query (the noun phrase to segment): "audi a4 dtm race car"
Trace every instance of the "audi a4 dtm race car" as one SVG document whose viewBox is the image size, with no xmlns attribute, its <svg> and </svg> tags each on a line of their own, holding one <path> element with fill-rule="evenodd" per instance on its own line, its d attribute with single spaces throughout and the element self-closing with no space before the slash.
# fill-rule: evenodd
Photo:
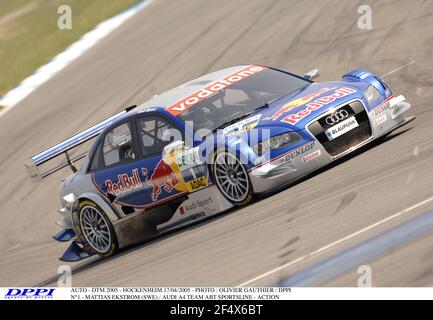
<svg viewBox="0 0 433 320">
<path fill-rule="evenodd" d="M 228 68 L 205 75 L 153 98 L 141 105 L 130 107 L 94 126 L 32 157 L 25 167 L 33 181 L 38 181 L 69 165 L 74 173 L 63 181 L 60 190 L 61 207 L 59 211 L 63 217 L 57 224 L 63 229 L 53 238 L 62 242 L 73 241 L 60 259 L 64 261 L 77 261 L 95 254 L 110 256 L 121 248 L 216 214 L 236 206 L 247 205 L 256 195 L 270 192 L 296 180 L 338 159 L 414 119 L 403 115 L 412 107 L 403 96 L 394 96 L 389 87 L 380 77 L 365 70 L 356 70 L 348 73 L 338 81 L 320 83 L 312 82 L 318 75 L 318 70 L 313 70 L 302 76 L 268 67 L 256 65 L 246 65 Z M 91 139 L 96 139 L 89 150 L 80 155 L 74 155 L 71 150 Z M 47 170 L 41 170 L 43 164 L 63 154 L 67 160 Z M 73 163 L 83 158 L 79 170 Z"/>
</svg>

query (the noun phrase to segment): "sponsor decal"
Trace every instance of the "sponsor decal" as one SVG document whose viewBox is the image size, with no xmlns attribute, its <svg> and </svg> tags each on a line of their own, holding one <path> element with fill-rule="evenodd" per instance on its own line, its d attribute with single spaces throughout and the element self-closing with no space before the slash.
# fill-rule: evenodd
<svg viewBox="0 0 433 320">
<path fill-rule="evenodd" d="M 289 162 L 308 152 L 312 150 L 315 145 L 315 144 L 314 140 L 313 142 L 309 143 L 306 144 L 289 153 L 284 156 L 283 161 L 284 163 Z"/>
<path fill-rule="evenodd" d="M 387 102 L 383 104 L 374 109 L 373 113 L 375 117 L 376 116 L 377 116 L 383 113 L 384 112 L 385 112 L 389 109 L 390 109 L 391 104 L 388 102 Z"/>
<path fill-rule="evenodd" d="M 180 170 L 185 170 L 195 166 L 201 165 L 202 163 L 199 153 L 199 148 L 197 147 L 183 152 L 177 155 L 176 156 L 176 162 Z"/>
<path fill-rule="evenodd" d="M 374 125 L 377 126 L 381 125 L 382 124 L 387 121 L 387 116 L 385 115 L 383 115 L 379 117 L 374 120 Z"/>
<path fill-rule="evenodd" d="M 186 151 L 174 152 L 167 154 L 160 160 L 157 163 L 153 170 L 148 169 L 143 167 L 132 170 L 132 173 L 125 173 L 117 175 L 117 182 L 107 178 L 104 183 L 106 188 L 106 193 L 117 196 L 126 193 L 139 189 L 140 190 L 146 188 L 145 184 L 151 186 L 150 197 L 152 201 L 157 201 L 163 191 L 171 193 L 175 190 L 179 192 L 192 192 L 207 187 L 208 185 L 204 170 L 199 155 L 199 148 L 195 148 Z M 192 178 L 187 176 L 192 174 Z"/>
<path fill-rule="evenodd" d="M 185 209 L 182 205 L 179 209 L 180 213 L 180 215 L 184 215 L 185 213 Z"/>
<path fill-rule="evenodd" d="M 10 288 L 5 295 L 4 299 L 52 299 L 55 288 L 50 288 L 52 289 L 46 288 Z"/>
<path fill-rule="evenodd" d="M 282 119 L 281 121 L 286 123 L 293 124 L 297 123 L 309 115 L 314 111 L 318 110 L 327 105 L 339 99 L 349 95 L 357 92 L 356 90 L 347 87 L 343 87 L 336 90 L 333 94 L 326 96 L 320 98 L 313 101 L 314 102 L 307 103 L 305 108 L 297 113 L 291 114 Z"/>
<path fill-rule="evenodd" d="M 355 117 L 351 117 L 347 119 L 334 126 L 329 129 L 325 130 L 326 135 L 330 141 L 331 140 L 334 139 L 357 127 L 358 127 L 358 123 Z"/>
<path fill-rule="evenodd" d="M 209 205 L 212 205 L 214 202 L 212 198 L 210 196 L 209 198 L 202 200 L 198 200 L 189 205 L 185 205 L 181 207 L 180 206 L 180 210 L 181 214 L 185 214 L 185 212 L 186 212 L 198 209 L 204 208 Z"/>
<path fill-rule="evenodd" d="M 142 187 L 142 183 L 140 178 L 138 169 L 134 169 L 132 172 L 132 177 L 127 174 L 119 174 L 117 182 L 114 182 L 109 179 L 105 181 L 105 185 L 107 189 L 107 193 L 114 195 L 118 195 L 119 194 L 128 192 Z M 142 169 L 145 170 L 147 169 Z"/>
<path fill-rule="evenodd" d="M 319 150 L 321 149 L 317 150 L 303 157 L 302 156 L 302 161 L 304 162 L 308 162 L 313 160 L 317 158 L 321 155 L 321 150 Z"/>
<path fill-rule="evenodd" d="M 188 182 L 186 182 L 187 188 L 189 192 L 193 192 L 204 188 L 208 186 L 207 181 L 205 176 L 198 178 Z"/>
<path fill-rule="evenodd" d="M 146 108 L 139 111 L 138 113 L 143 113 L 152 112 L 156 112 L 158 109 L 158 107 L 152 107 L 150 108 Z"/>
<path fill-rule="evenodd" d="M 124 133 L 120 135 L 111 135 L 107 136 L 110 138 L 111 136 L 111 143 L 114 145 L 118 146 L 122 145 L 131 141 L 131 136 L 129 132 L 128 133 Z"/>
<path fill-rule="evenodd" d="M 151 195 L 152 201 L 156 201 L 161 193 L 163 187 L 163 189 L 170 194 L 177 185 L 182 184 L 182 180 L 175 173 L 172 167 L 168 163 L 161 159 L 157 164 L 150 177 L 146 178 L 146 183 L 153 188 Z M 147 175 L 147 169 L 142 173 Z"/>
<path fill-rule="evenodd" d="M 395 105 L 404 100 L 404 97 L 402 96 L 397 97 L 391 96 L 377 106 L 373 108 L 369 111 L 371 115 L 377 116 L 388 110 L 393 108 Z"/>
<path fill-rule="evenodd" d="M 337 88 L 323 88 L 319 90 L 319 91 L 311 93 L 305 96 L 289 102 L 281 107 L 271 116 L 266 118 L 266 120 L 271 120 L 273 121 L 278 120 L 279 117 L 285 113 L 286 113 L 311 101 L 316 98 L 322 94 L 330 91 L 335 89 Z"/>
<path fill-rule="evenodd" d="M 223 89 L 228 87 L 233 84 L 267 69 L 267 67 L 260 66 L 256 65 L 251 65 L 220 80 L 206 87 L 201 89 L 193 94 L 187 97 L 173 105 L 167 108 L 167 111 L 173 115 L 173 116 L 177 116 L 184 111 L 188 109 L 207 98 L 213 95 Z"/>
<path fill-rule="evenodd" d="M 248 131 L 251 130 L 256 127 L 261 117 L 261 113 L 252 117 L 245 119 L 242 120 L 232 125 L 228 126 L 223 129 L 223 134 L 227 135 L 228 136 L 234 136 L 239 135 Z"/>
</svg>

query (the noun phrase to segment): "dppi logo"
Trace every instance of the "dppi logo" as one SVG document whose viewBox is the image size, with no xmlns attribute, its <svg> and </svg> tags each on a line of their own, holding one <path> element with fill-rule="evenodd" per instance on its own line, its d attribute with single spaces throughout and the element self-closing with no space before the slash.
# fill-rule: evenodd
<svg viewBox="0 0 433 320">
<path fill-rule="evenodd" d="M 26 299 L 30 298 L 39 299 L 49 299 L 53 298 L 53 293 L 55 289 L 56 288 L 48 289 L 35 289 L 29 288 L 23 289 L 13 288 L 8 290 L 7 294 L 5 295 L 5 299 Z"/>
</svg>

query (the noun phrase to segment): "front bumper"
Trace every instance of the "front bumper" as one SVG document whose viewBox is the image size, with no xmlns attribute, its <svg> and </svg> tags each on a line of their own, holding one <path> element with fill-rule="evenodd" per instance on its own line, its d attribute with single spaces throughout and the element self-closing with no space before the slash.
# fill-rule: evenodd
<svg viewBox="0 0 433 320">
<path fill-rule="evenodd" d="M 369 117 L 366 121 L 369 126 L 369 135 L 365 135 L 361 140 L 347 145 L 342 152 L 332 155 L 317 138 L 314 134 L 310 134 L 313 140 L 308 142 L 302 146 L 250 169 L 249 174 L 255 193 L 265 193 L 295 181 L 312 172 L 346 155 L 409 122 L 416 117 L 405 117 L 405 113 L 412 108 L 410 104 L 406 102 L 403 96 L 389 98 L 369 111 L 364 107 L 365 111 L 362 111 Z M 316 119 L 309 123 L 309 125 L 313 123 L 324 116 L 323 114 Z M 344 134 L 349 136 L 354 133 L 350 131 Z M 346 107 L 347 103 L 335 109 Z"/>
<path fill-rule="evenodd" d="M 72 193 L 62 196 L 62 205 L 64 206 L 57 211 L 64 217 L 55 223 L 62 229 L 58 233 L 53 236 L 53 239 L 60 242 L 67 242 L 72 241 L 67 249 L 59 259 L 60 261 L 67 262 L 76 262 L 87 258 L 94 255 L 89 249 L 86 245 L 77 239 L 77 234 L 74 227 L 73 217 L 74 205 L 77 199 L 76 195 Z"/>
<path fill-rule="evenodd" d="M 255 193 L 265 193 L 291 182 L 319 168 L 324 166 L 332 161 L 332 157 L 328 154 L 321 144 L 313 140 L 293 150 L 273 159 L 268 162 L 255 167 L 249 170 L 249 176 Z"/>
</svg>

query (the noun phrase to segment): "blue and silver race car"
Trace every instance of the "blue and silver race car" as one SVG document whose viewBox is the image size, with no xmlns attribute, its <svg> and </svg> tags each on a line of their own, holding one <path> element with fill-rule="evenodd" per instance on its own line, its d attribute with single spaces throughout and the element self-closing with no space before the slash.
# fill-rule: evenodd
<svg viewBox="0 0 433 320">
<path fill-rule="evenodd" d="M 57 221 L 62 230 L 53 238 L 63 242 L 73 241 L 60 259 L 64 261 L 77 261 L 95 254 L 110 256 L 119 249 L 232 208 L 248 204 L 256 195 L 270 192 L 294 181 L 342 157 L 414 119 L 403 115 L 412 107 L 403 96 L 394 96 L 389 87 L 380 77 L 365 70 L 352 71 L 335 82 L 317 83 L 312 80 L 319 75 L 318 70 L 313 70 L 302 76 L 260 65 L 244 65 L 225 69 L 205 75 L 153 98 L 140 106 L 132 106 L 104 121 L 32 157 L 25 167 L 33 181 L 38 181 L 69 165 L 74 173 L 63 181 L 60 190 L 62 220 Z M 71 150 L 91 139 L 96 139 L 89 150 L 77 155 Z M 42 171 L 44 164 L 63 154 L 67 160 Z M 83 158 L 79 170 L 73 163 Z"/>
</svg>

